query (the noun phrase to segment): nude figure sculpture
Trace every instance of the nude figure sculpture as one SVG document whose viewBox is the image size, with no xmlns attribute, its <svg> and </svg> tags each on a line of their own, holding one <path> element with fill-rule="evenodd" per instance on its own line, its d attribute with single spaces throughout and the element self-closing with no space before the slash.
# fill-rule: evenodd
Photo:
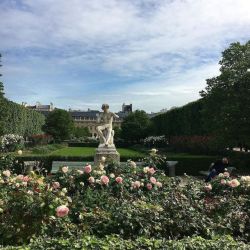
<svg viewBox="0 0 250 250">
<path fill-rule="evenodd" d="M 114 119 L 115 118 L 119 118 L 119 116 L 109 111 L 109 105 L 107 104 L 103 104 L 102 107 L 103 112 L 97 117 L 98 123 L 100 123 L 100 124 L 96 129 L 100 139 L 100 142 L 99 147 L 114 147 L 114 139 L 113 141 L 114 136 L 114 132 L 112 124 Z"/>
</svg>

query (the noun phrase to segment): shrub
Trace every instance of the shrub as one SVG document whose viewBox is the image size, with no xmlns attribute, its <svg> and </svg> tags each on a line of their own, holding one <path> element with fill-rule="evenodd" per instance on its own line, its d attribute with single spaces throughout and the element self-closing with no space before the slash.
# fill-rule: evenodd
<svg viewBox="0 0 250 250">
<path fill-rule="evenodd" d="M 148 248 L 156 249 L 167 246 L 173 247 L 173 249 L 194 249 L 195 243 L 199 247 L 203 246 L 212 249 L 217 245 L 224 249 L 233 246 L 239 242 L 239 246 L 248 247 L 239 241 L 248 243 L 250 239 L 250 218 L 249 214 L 250 204 L 250 176 L 237 178 L 226 173 L 218 176 L 208 184 L 200 180 L 187 176 L 183 178 L 169 178 L 160 170 L 155 168 L 156 163 L 138 166 L 132 161 L 128 161 L 126 167 L 119 167 L 114 164 L 107 163 L 103 160 L 98 166 L 83 165 L 82 169 L 70 171 L 67 166 L 63 166 L 54 176 L 41 176 L 32 172 L 28 175 L 16 175 L 6 169 L 0 172 L 0 236 L 4 245 L 30 243 L 27 247 L 35 249 L 63 249 L 60 244 L 65 244 L 65 249 L 74 249 L 72 244 L 81 249 L 98 246 L 108 247 L 112 245 L 112 249 L 123 249 L 119 246 L 143 249 Z M 226 184 L 221 182 L 222 178 L 226 180 Z M 232 238 L 223 236 L 229 234 Z M 215 234 L 219 238 L 214 238 Z"/>
<path fill-rule="evenodd" d="M 22 149 L 24 146 L 24 140 L 23 136 L 12 134 L 7 134 L 1 137 L 0 136 L 0 141 L 1 151 L 6 152 L 13 152 L 17 150 L 18 149 Z"/>
<path fill-rule="evenodd" d="M 3 130 L 3 134 L 17 134 L 25 137 L 34 134 L 41 134 L 42 132 L 42 127 L 45 121 L 45 116 L 38 112 L 33 110 L 31 110 L 23 106 L 10 101 L 4 98 L 3 97 L 2 104 L 0 107 L 0 118 L 2 124 Z M 1 115 L 2 113 L 3 115 L 2 117 Z"/>
</svg>

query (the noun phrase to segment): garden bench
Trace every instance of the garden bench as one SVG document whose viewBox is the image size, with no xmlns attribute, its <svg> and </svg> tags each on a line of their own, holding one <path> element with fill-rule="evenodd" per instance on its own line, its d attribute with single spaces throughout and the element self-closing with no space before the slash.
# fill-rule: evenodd
<svg viewBox="0 0 250 250">
<path fill-rule="evenodd" d="M 72 161 L 54 161 L 52 162 L 52 166 L 51 173 L 53 174 L 57 172 L 62 166 L 68 166 L 69 170 L 77 169 L 81 169 L 89 162 L 84 162 L 80 161 L 82 162 Z"/>
</svg>

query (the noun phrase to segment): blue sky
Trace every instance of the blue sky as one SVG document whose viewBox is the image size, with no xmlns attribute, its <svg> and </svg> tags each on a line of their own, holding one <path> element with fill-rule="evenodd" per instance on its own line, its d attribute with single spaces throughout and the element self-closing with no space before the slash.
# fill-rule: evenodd
<svg viewBox="0 0 250 250">
<path fill-rule="evenodd" d="M 206 79 L 217 75 L 219 67 L 218 62 L 221 56 L 221 52 L 232 42 L 239 41 L 243 43 L 250 39 L 250 0 L 109 0 L 0 0 L 0 51 L 3 55 L 2 70 L 6 97 L 19 103 L 24 102 L 32 104 L 38 101 L 44 104 L 52 102 L 58 107 L 62 108 L 83 109 L 100 109 L 101 103 L 108 102 L 114 111 L 120 110 L 122 103 L 133 103 L 135 109 L 143 109 L 149 112 L 181 105 L 199 98 L 199 91 L 204 88 Z"/>
</svg>

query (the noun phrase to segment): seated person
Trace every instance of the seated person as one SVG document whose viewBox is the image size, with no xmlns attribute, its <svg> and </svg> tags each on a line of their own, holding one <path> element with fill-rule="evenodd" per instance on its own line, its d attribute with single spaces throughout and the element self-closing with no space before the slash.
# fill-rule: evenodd
<svg viewBox="0 0 250 250">
<path fill-rule="evenodd" d="M 227 158 L 225 157 L 223 157 L 222 160 L 218 160 L 214 163 L 210 169 L 210 172 L 205 180 L 207 182 L 208 182 L 213 178 L 221 173 L 225 172 L 227 167 L 229 166 L 229 162 Z"/>
</svg>

